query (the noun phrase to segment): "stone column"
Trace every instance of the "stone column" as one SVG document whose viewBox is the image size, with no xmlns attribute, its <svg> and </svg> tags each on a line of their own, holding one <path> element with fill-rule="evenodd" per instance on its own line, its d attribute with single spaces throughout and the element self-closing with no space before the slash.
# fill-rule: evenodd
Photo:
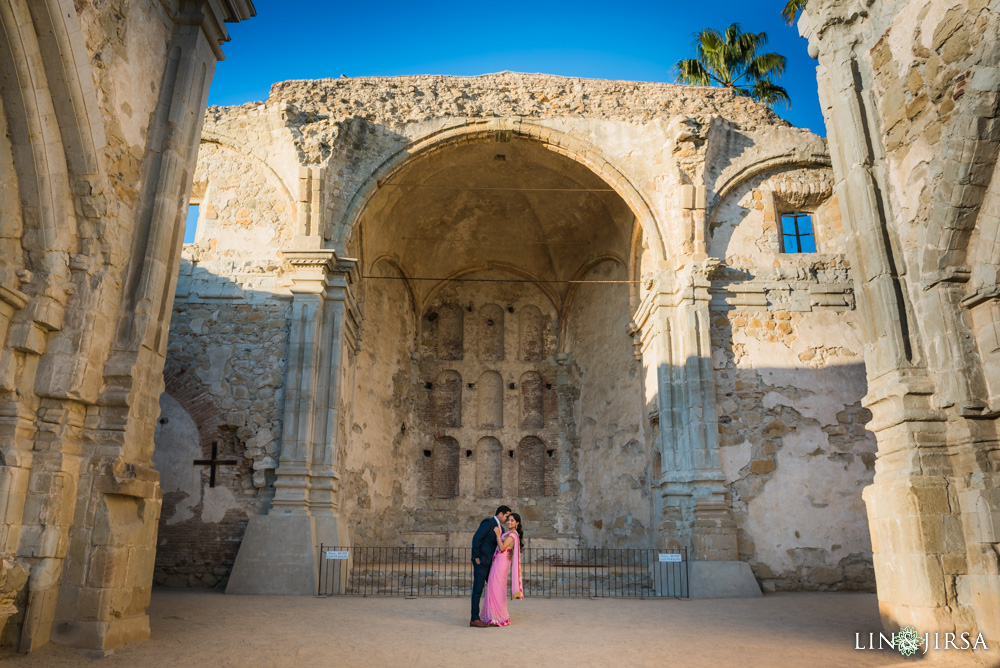
<svg viewBox="0 0 1000 668">
<path fill-rule="evenodd" d="M 347 532 L 338 519 L 338 444 L 339 406 L 344 352 L 356 343 L 358 314 L 351 287 L 354 260 L 338 258 L 334 250 L 315 249 L 311 250 L 287 250 L 282 252 L 294 268 L 288 357 L 287 361 L 283 436 L 273 504 L 268 515 L 251 517 L 226 589 L 227 593 L 282 594 L 316 595 L 317 589 L 317 546 L 348 546 Z"/>
<path fill-rule="evenodd" d="M 687 548 L 690 561 L 690 595 L 695 598 L 762 595 L 748 563 L 738 561 L 736 529 L 730 510 L 718 450 L 718 431 L 709 329 L 709 277 L 719 261 L 709 258 L 689 265 L 679 272 L 663 272 L 637 312 L 635 323 L 642 332 L 644 366 L 656 370 L 656 416 L 660 429 L 660 449 L 662 465 L 656 484 L 660 492 L 656 502 L 661 546 L 667 548 Z"/>
<path fill-rule="evenodd" d="M 979 368 L 966 317 L 959 309 L 956 285 L 968 280 L 969 268 L 952 264 L 961 248 L 958 222 L 943 222 L 978 212 L 978 204 L 950 183 L 947 171 L 934 179 L 938 163 L 959 162 L 985 150 L 970 137 L 956 147 L 920 145 L 927 129 L 910 135 L 909 119 L 898 114 L 906 101 L 894 102 L 883 83 L 903 81 L 924 99 L 930 86 L 911 65 L 909 54 L 897 63 L 887 37 L 899 29 L 913 30 L 932 5 L 869 2 L 862 6 L 826 0 L 811 1 L 798 28 L 810 41 L 810 54 L 818 59 L 819 92 L 828 129 L 836 186 L 866 339 L 865 356 L 869 392 L 862 402 L 873 414 L 868 427 L 878 439 L 875 481 L 862 494 L 867 505 L 880 610 L 887 631 L 911 623 L 921 632 L 983 631 L 994 643 L 1000 635 L 1000 580 L 996 530 L 1000 525 L 995 467 L 988 462 L 997 437 L 984 388 L 977 387 Z M 916 153 L 923 151 L 936 156 L 926 188 L 933 205 L 919 211 L 895 200 L 906 195 L 889 189 L 893 172 L 909 174 L 912 167 L 899 165 L 900 136 Z M 971 94 L 952 96 L 946 103 L 960 112 L 964 105 L 974 108 Z M 908 27 L 894 18 L 912 10 L 916 23 Z M 963 128 L 977 131 L 987 125 L 967 120 Z M 971 56 L 966 46 L 955 53 Z M 995 143 L 984 148 L 995 156 Z"/>
</svg>

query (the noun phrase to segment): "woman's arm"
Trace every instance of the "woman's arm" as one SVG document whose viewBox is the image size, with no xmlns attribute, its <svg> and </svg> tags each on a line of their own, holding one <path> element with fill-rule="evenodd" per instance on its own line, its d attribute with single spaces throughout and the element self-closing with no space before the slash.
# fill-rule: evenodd
<svg viewBox="0 0 1000 668">
<path fill-rule="evenodd" d="M 507 539 L 502 541 L 498 546 L 498 550 L 505 551 L 510 549 L 514 542 L 514 538 L 513 534 L 510 534 Z"/>
</svg>

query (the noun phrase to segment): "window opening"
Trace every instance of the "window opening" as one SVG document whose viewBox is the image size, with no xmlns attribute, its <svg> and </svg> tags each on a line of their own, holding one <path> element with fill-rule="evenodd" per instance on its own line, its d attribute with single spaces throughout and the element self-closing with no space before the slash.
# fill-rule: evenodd
<svg viewBox="0 0 1000 668">
<path fill-rule="evenodd" d="M 816 253 L 816 248 L 812 217 L 810 213 L 794 213 L 781 215 L 782 226 L 783 252 L 788 253 Z"/>
<path fill-rule="evenodd" d="M 197 225 L 199 217 L 199 205 L 194 203 L 193 203 L 188 206 L 185 226 L 184 239 L 183 243 L 186 244 L 193 243 L 195 240 L 197 229 Z"/>
</svg>

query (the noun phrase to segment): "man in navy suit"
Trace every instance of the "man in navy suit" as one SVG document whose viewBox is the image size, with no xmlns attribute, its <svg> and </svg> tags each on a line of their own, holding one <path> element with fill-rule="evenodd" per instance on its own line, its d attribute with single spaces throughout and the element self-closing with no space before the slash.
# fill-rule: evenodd
<svg viewBox="0 0 1000 668">
<path fill-rule="evenodd" d="M 497 538 L 494 529 L 498 527 L 503 531 L 505 522 L 512 511 L 508 506 L 502 505 L 497 508 L 495 516 L 482 521 L 474 535 L 472 542 L 472 556 L 474 576 L 472 595 L 472 602 L 470 626 L 484 628 L 490 626 L 480 620 L 480 602 L 484 587 L 489 575 L 494 553 L 497 546 Z"/>
</svg>

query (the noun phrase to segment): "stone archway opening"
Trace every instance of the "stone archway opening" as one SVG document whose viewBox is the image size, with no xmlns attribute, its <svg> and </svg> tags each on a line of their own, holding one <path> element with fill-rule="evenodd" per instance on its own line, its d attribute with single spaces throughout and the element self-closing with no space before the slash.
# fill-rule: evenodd
<svg viewBox="0 0 1000 668">
<path fill-rule="evenodd" d="M 630 333 L 630 281 L 643 257 L 636 215 L 614 188 L 588 167 L 532 138 L 479 138 L 434 148 L 410 159 L 382 181 L 362 211 L 346 252 L 359 260 L 358 296 L 364 307 L 349 440 L 344 450 L 341 511 L 359 544 L 464 545 L 471 519 L 487 514 L 502 502 L 519 509 L 535 545 L 643 546 L 652 534 L 648 479 L 649 440 L 644 430 L 642 376 Z"/>
</svg>

